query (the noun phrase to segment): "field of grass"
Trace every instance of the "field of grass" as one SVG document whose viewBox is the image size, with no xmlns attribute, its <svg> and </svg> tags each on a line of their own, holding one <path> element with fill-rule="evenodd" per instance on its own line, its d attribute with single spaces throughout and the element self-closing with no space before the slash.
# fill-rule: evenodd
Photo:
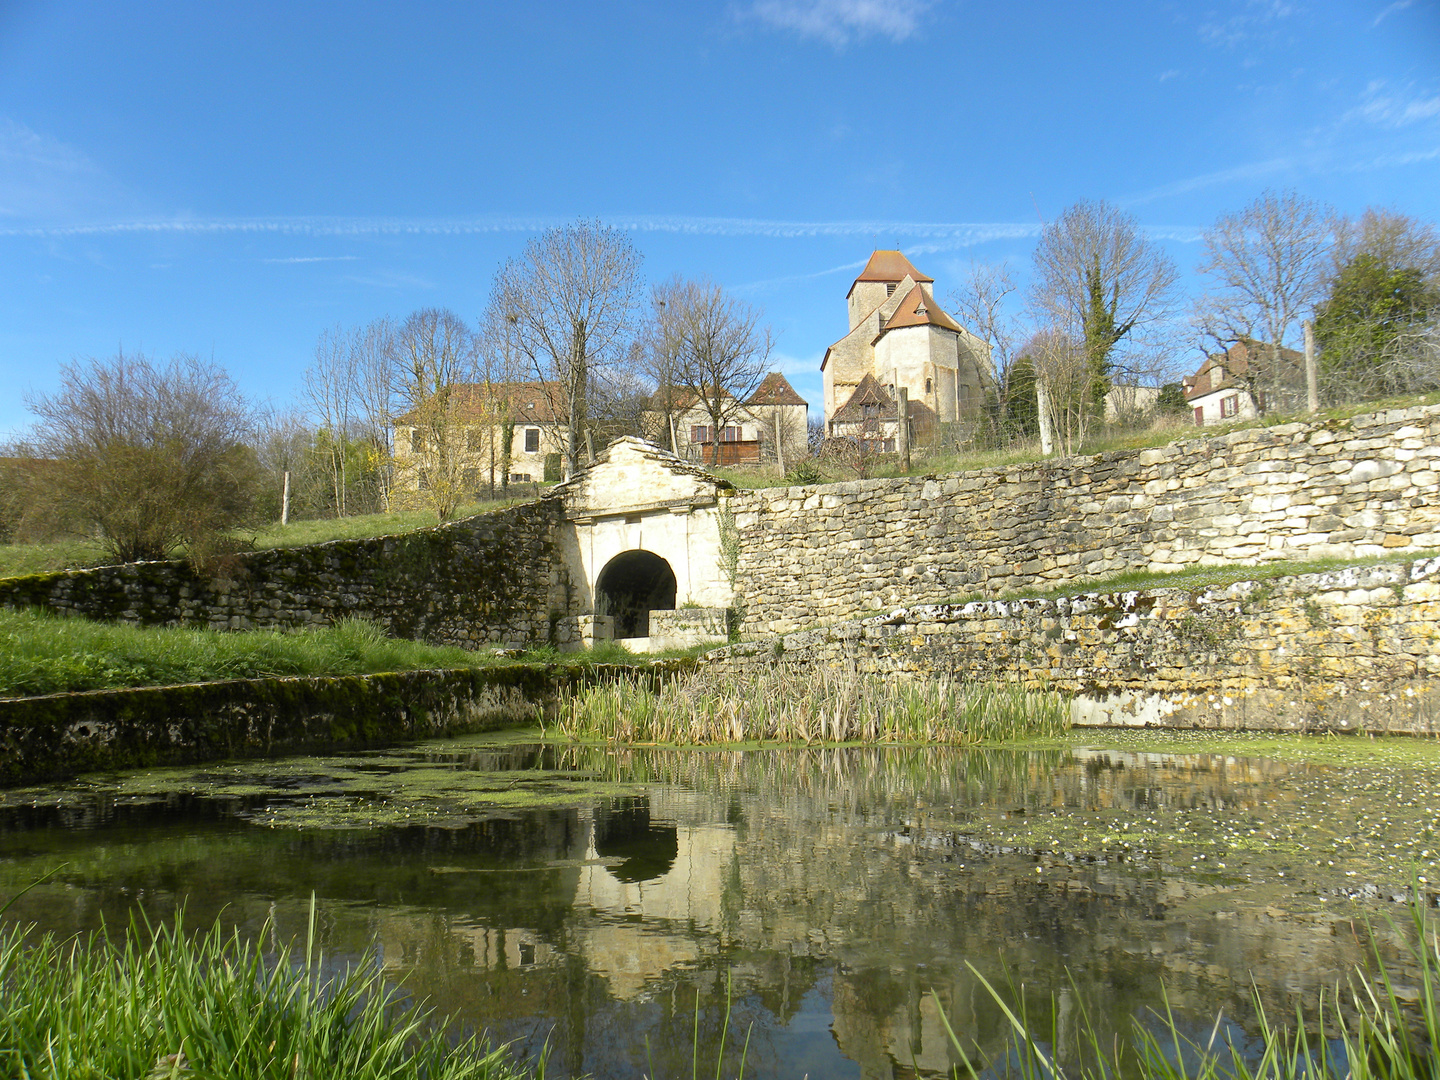
<svg viewBox="0 0 1440 1080">
<path fill-rule="evenodd" d="M 449 1034 L 422 1009 L 401 1007 L 374 963 L 362 963 L 341 976 L 322 976 L 322 959 L 314 948 L 314 907 L 305 955 L 271 954 L 216 929 L 192 939 L 179 927 L 157 929 L 133 924 L 123 946 L 101 938 L 61 941 L 49 936 L 28 943 L 20 926 L 0 931 L 0 1076 L 52 1080 L 257 1080 L 334 1077 L 349 1080 L 518 1080 L 535 1072 L 516 1066 L 504 1051 L 475 1036 L 453 1045 Z"/>
<path fill-rule="evenodd" d="M 261 549 L 301 546 L 335 540 L 364 538 L 407 532 L 437 524 L 434 513 L 427 509 L 336 518 L 320 518 L 292 521 L 286 525 L 272 524 L 236 538 L 241 545 Z M 97 540 L 88 538 L 66 538 L 52 542 L 0 544 L 0 577 L 15 576 L 103 565 L 109 561 L 106 551 Z M 468 503 L 459 508 L 456 517 L 463 517 L 504 508 L 529 500 L 525 498 Z"/>
<path fill-rule="evenodd" d="M 183 628 L 142 628 L 30 611 L 0 610 L 0 696 L 21 696 L 68 691 L 179 684 L 223 679 L 297 675 L 345 675 L 435 668 L 473 668 L 501 662 L 495 653 L 433 646 L 386 637 L 378 627 L 355 619 L 327 628 L 301 632 L 228 632 Z"/>
<path fill-rule="evenodd" d="M 1030 693 L 1012 685 L 968 685 L 944 679 L 899 680 L 819 668 L 799 677 L 793 672 L 774 669 L 736 675 L 704 670 L 657 685 L 643 676 L 584 687 L 563 696 L 553 733 L 572 740 L 675 745 L 732 744 L 759 742 L 806 743 L 942 743 L 956 745 L 1061 736 L 1069 726 L 1066 700 L 1058 694 Z"/>
</svg>

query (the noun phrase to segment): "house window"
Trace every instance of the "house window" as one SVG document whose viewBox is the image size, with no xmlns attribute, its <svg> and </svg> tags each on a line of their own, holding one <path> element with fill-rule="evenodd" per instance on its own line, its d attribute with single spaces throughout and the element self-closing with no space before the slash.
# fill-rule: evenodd
<svg viewBox="0 0 1440 1080">
<path fill-rule="evenodd" d="M 426 451 L 427 447 L 427 443 L 424 430 L 420 428 L 414 428 L 411 434 L 411 447 L 413 453 L 422 453 Z"/>
<path fill-rule="evenodd" d="M 1220 413 L 1222 418 L 1228 418 L 1236 416 L 1238 413 L 1239 400 L 1237 395 L 1230 395 L 1221 399 L 1220 406 Z"/>
<path fill-rule="evenodd" d="M 464 467 L 462 475 L 462 483 L 465 490 L 470 491 L 477 491 L 480 485 L 479 470 L 477 467 Z"/>
<path fill-rule="evenodd" d="M 524 452 L 529 453 L 538 453 L 540 444 L 540 430 L 537 428 L 526 428 L 524 434 Z"/>
<path fill-rule="evenodd" d="M 727 426 L 723 428 L 722 441 L 727 442 L 738 442 L 741 438 L 741 430 L 739 426 Z"/>
<path fill-rule="evenodd" d="M 709 425 L 692 425 L 691 430 L 691 443 L 706 443 L 710 442 L 710 429 Z"/>
<path fill-rule="evenodd" d="M 418 471 L 417 486 L 417 490 L 422 491 L 428 491 L 431 487 L 430 473 L 428 469 L 422 469 Z"/>
<path fill-rule="evenodd" d="M 484 449 L 484 433 L 483 429 L 473 427 L 466 430 L 466 448 L 468 452 L 478 452 Z"/>
<path fill-rule="evenodd" d="M 927 378 L 925 381 L 925 394 L 928 396 L 932 394 L 933 390 L 932 378 Z"/>
<path fill-rule="evenodd" d="M 512 472 L 509 476 L 509 483 L 530 483 L 532 479 L 531 473 L 524 473 Z"/>
</svg>

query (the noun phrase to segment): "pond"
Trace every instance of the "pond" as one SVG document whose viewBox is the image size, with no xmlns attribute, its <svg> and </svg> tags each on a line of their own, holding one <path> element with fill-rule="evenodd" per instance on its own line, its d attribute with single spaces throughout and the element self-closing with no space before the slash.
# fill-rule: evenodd
<svg viewBox="0 0 1440 1080">
<path fill-rule="evenodd" d="M 979 1070 L 1004 1060 L 1009 1030 L 984 981 L 1038 1018 L 1064 1058 L 1084 1016 L 1101 1031 L 1123 1030 L 1167 999 L 1181 1024 L 1202 1036 L 1220 1023 L 1238 1041 L 1254 1035 L 1256 1003 L 1285 1018 L 1382 952 L 1403 981 L 1410 885 L 1433 900 L 1440 873 L 1440 746 L 1432 742 L 1087 735 L 1047 748 L 966 750 L 928 747 L 690 750 L 556 746 L 525 736 L 481 737 L 371 753 L 102 776 L 53 787 L 0 792 L 0 902 L 58 865 L 61 869 L 3 916 L 60 933 L 124 928 L 136 912 L 163 923 L 183 904 L 187 926 L 225 925 L 286 940 L 303 935 L 313 894 L 327 962 L 337 967 L 371 957 L 407 992 L 430 1001 L 459 1031 L 487 1030 L 531 1057 L 545 1051 L 554 1076 L 689 1077 L 697 1046 L 701 1067 L 758 1078 L 940 1075 L 961 1062 L 948 1023 Z"/>
</svg>

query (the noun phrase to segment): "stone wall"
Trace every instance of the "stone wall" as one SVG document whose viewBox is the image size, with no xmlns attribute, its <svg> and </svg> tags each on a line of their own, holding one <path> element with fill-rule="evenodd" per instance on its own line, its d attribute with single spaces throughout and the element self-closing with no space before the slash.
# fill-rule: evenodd
<svg viewBox="0 0 1440 1080">
<path fill-rule="evenodd" d="M 1050 586 L 1137 569 L 1166 572 L 1197 564 L 1242 564 L 1327 557 L 1350 558 L 1440 548 L 1440 405 L 1375 413 L 1341 421 L 1253 429 L 1156 448 L 1051 460 L 934 477 L 888 479 L 738 492 L 731 502 L 741 543 L 737 590 L 746 634 L 782 633 L 903 606 L 940 603 L 1035 586 Z"/>
<path fill-rule="evenodd" d="M 708 654 L 708 662 L 735 670 L 765 664 L 852 665 L 863 671 L 945 674 L 965 680 L 1010 683 L 1075 695 L 1071 718 L 1075 725 L 1440 734 L 1440 557 L 1194 590 L 1168 589 L 1071 597 L 905 607 L 877 617 L 787 634 L 776 640 L 739 644 Z"/>
<path fill-rule="evenodd" d="M 364 676 L 257 679 L 0 700 L 0 785 L 30 784 L 91 771 L 181 764 L 237 757 L 272 756 L 418 740 L 533 724 L 556 696 L 562 676 L 543 665 L 510 665 L 487 670 L 417 671 Z"/>
<path fill-rule="evenodd" d="M 407 534 L 244 553 L 203 574 L 181 561 L 121 565 L 0 580 L 0 605 L 74 612 L 92 618 L 152 625 L 188 625 L 226 629 L 292 629 L 324 625 L 350 615 L 374 621 L 394 636 L 473 648 L 489 644 L 514 646 L 549 642 L 553 613 L 563 613 L 569 604 L 557 553 L 560 516 L 556 502 L 543 500 Z"/>
</svg>

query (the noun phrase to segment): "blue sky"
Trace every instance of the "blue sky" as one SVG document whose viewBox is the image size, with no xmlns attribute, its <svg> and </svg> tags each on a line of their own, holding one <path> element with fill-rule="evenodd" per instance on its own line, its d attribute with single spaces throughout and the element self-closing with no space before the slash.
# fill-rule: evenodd
<svg viewBox="0 0 1440 1080">
<path fill-rule="evenodd" d="M 585 216 L 630 230 L 649 281 L 706 274 L 764 310 L 777 335 L 776 363 L 818 411 L 822 352 L 846 330 L 844 293 L 873 247 L 901 247 L 945 295 L 969 261 L 1008 261 L 1024 278 L 1039 225 L 1083 197 L 1120 204 L 1173 253 L 1193 290 L 1200 230 L 1270 188 L 1290 188 L 1352 214 L 1377 204 L 1440 222 L 1440 2 L 1433 0 L 983 4 L 966 0 L 737 0 L 733 2 L 390 5 L 0 2 L 0 438 L 28 425 L 24 395 L 53 389 L 61 362 L 125 350 L 212 355 L 256 398 L 292 402 L 321 330 L 438 305 L 476 319 L 499 266 L 537 231 Z"/>
</svg>

